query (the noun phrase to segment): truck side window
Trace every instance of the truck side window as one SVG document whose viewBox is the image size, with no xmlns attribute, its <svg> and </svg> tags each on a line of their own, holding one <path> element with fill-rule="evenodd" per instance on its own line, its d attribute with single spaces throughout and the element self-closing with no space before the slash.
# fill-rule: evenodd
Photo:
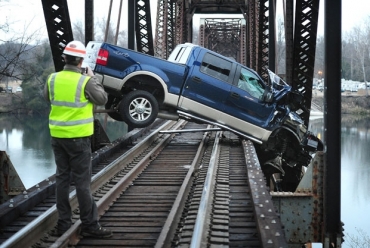
<svg viewBox="0 0 370 248">
<path fill-rule="evenodd" d="M 262 99 L 263 94 L 265 90 L 265 89 L 264 85 L 256 75 L 252 72 L 242 67 L 237 87 L 246 91 L 251 95 L 259 99 Z"/>
<path fill-rule="evenodd" d="M 230 72 L 232 65 L 232 63 L 228 61 L 216 56 L 212 54 L 207 53 L 204 57 L 200 68 L 200 71 L 204 73 L 219 79 L 227 82 L 229 77 Z"/>
</svg>

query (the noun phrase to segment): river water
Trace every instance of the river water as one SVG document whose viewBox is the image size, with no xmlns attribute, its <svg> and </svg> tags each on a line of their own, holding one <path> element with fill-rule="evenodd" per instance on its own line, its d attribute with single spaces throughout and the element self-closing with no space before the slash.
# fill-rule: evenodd
<svg viewBox="0 0 370 248">
<path fill-rule="evenodd" d="M 368 213 L 370 206 L 370 117 L 361 119 L 351 116 L 342 116 L 341 139 L 341 213 L 345 231 L 343 247 L 370 247 L 370 216 Z M 50 146 L 50 139 L 47 118 L 25 116 L 17 117 L 6 115 L 0 115 L 0 150 L 5 150 L 10 158 L 26 188 L 31 187 L 55 173 L 55 165 L 53 153 Z M 112 141 L 124 135 L 127 131 L 127 126 L 120 122 L 112 121 L 109 117 L 106 126 L 107 134 L 110 140 Z M 323 118 L 310 120 L 310 130 L 322 137 L 324 128 Z M 364 233 L 369 246 L 363 245 L 364 241 Z M 97 117 L 104 123 L 104 116 Z M 351 239 L 359 239 L 355 242 Z M 356 245 L 357 241 L 361 245 Z"/>
</svg>

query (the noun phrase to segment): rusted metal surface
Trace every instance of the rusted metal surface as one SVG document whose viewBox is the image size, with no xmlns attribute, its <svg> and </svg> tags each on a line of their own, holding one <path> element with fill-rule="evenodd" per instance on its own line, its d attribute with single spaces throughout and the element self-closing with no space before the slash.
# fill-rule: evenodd
<svg viewBox="0 0 370 248">
<path fill-rule="evenodd" d="M 170 54 L 175 46 L 175 30 L 176 8 L 176 1 L 166 0 L 158 0 L 157 9 L 157 21 L 155 43 L 155 56 L 165 59 L 167 59 Z"/>
<path fill-rule="evenodd" d="M 225 56 L 233 58 L 237 61 L 241 61 L 240 47 L 245 43 L 241 44 L 242 36 L 242 27 L 245 27 L 245 20 L 238 18 L 228 18 L 218 19 L 214 18 L 210 19 L 206 18 L 200 18 L 200 29 L 199 36 L 201 41 L 201 45 Z"/>
<path fill-rule="evenodd" d="M 322 232 L 323 214 L 323 197 L 324 153 L 318 152 L 311 163 L 308 167 L 306 172 L 295 192 L 271 192 L 275 206 L 280 216 L 281 221 L 285 229 L 284 228 L 285 235 L 290 247 L 300 247 L 304 244 L 314 242 L 323 242 Z"/>
<path fill-rule="evenodd" d="M 19 176 L 12 163 L 10 158 L 5 151 L 0 151 L 0 204 L 1 204 L 12 198 L 17 195 L 22 194 L 25 190 L 25 188 Z"/>
<path fill-rule="evenodd" d="M 251 195 L 255 209 L 256 221 L 259 227 L 258 229 L 261 241 L 261 247 L 268 247 L 281 248 L 288 247 L 285 236 L 284 231 L 281 224 L 279 216 L 275 211 L 271 196 L 267 187 L 262 170 L 258 161 L 258 158 L 254 147 L 250 141 L 244 143 L 246 153 L 245 157 L 246 163 L 248 170 L 248 175 L 249 183 L 251 191 Z"/>
</svg>

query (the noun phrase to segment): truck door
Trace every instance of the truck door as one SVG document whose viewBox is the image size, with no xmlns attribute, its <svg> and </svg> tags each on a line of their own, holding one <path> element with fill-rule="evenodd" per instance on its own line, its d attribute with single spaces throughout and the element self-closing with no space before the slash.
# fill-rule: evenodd
<svg viewBox="0 0 370 248">
<path fill-rule="evenodd" d="M 198 57 L 197 61 L 194 62 L 189 72 L 189 75 L 185 83 L 182 94 L 182 99 L 180 100 L 179 107 L 199 115 L 207 117 L 214 120 L 218 120 L 220 114 L 224 109 L 224 104 L 232 86 L 231 84 L 235 69 L 235 64 L 223 58 L 208 52 L 201 52 Z"/>
<path fill-rule="evenodd" d="M 252 124 L 256 125 L 260 127 L 266 127 L 269 121 L 273 115 L 275 108 L 275 104 L 268 104 L 262 101 L 262 99 L 265 89 L 267 86 L 259 76 L 253 71 L 246 67 L 243 67 L 239 65 L 236 73 L 234 82 L 232 86 L 225 102 L 225 113 L 235 117 Z"/>
</svg>

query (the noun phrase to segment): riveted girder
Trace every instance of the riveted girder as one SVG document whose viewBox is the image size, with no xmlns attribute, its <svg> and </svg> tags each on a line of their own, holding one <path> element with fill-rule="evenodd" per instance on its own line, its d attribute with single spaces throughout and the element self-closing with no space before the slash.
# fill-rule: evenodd
<svg viewBox="0 0 370 248">
<path fill-rule="evenodd" d="M 42 3 L 44 12 L 45 20 L 49 38 L 52 54 L 55 68 L 56 72 L 62 70 L 64 66 L 64 62 L 61 56 L 65 47 L 67 43 L 73 40 L 73 36 L 67 3 L 67 0 L 42 0 Z"/>
<path fill-rule="evenodd" d="M 136 38 L 137 50 L 143 53 L 154 55 L 154 51 L 153 38 L 152 31 L 151 16 L 150 0 L 137 0 L 136 5 L 135 25 L 136 31 Z"/>
<path fill-rule="evenodd" d="M 319 0 L 303 0 L 301 1 L 296 1 L 295 23 L 293 57 L 293 76 L 292 87 L 301 91 L 304 97 L 301 106 L 302 110 L 301 117 L 305 122 L 308 127 L 310 113 L 312 94 L 312 89 L 314 69 L 316 47 L 317 27 L 319 7 Z"/>
</svg>

